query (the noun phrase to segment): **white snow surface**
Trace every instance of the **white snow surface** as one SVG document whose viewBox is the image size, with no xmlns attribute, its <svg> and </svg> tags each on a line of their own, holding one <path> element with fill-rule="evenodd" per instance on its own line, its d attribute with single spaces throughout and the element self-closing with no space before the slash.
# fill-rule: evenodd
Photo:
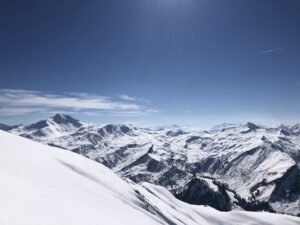
<svg viewBox="0 0 300 225">
<path fill-rule="evenodd" d="M 0 225 L 64 225 L 131 224 L 198 224 L 211 225 L 218 224 L 277 225 L 293 225 L 300 224 L 300 218 L 284 215 L 264 213 L 235 211 L 231 212 L 220 212 L 210 207 L 189 205 L 174 198 L 165 188 L 145 183 L 139 185 L 124 181 L 103 165 L 71 152 L 44 145 L 0 130 L 0 149 L 1 153 L 0 164 Z"/>
<path fill-rule="evenodd" d="M 171 191 L 181 189 L 189 181 L 192 173 L 209 176 L 222 183 L 226 183 L 229 188 L 245 199 L 250 201 L 255 195 L 255 200 L 262 201 L 269 201 L 275 187 L 276 180 L 280 179 L 287 171 L 300 160 L 300 123 L 290 127 L 272 128 L 262 127 L 249 123 L 241 125 L 234 125 L 210 131 L 190 130 L 176 126 L 166 129 L 139 128 L 132 125 L 118 124 L 103 125 L 78 123 L 68 115 L 58 114 L 52 117 L 29 126 L 17 126 L 8 132 L 23 136 L 39 142 L 73 151 L 107 166 L 119 175 L 141 183 L 145 181 L 155 184 L 159 184 Z M 300 206 L 290 207 L 296 210 L 292 213 L 296 215 L 300 213 Z M 288 208 L 284 207 L 277 212 L 283 212 Z M 153 149 L 149 152 L 151 145 Z M 173 179 L 177 183 L 172 183 Z"/>
</svg>

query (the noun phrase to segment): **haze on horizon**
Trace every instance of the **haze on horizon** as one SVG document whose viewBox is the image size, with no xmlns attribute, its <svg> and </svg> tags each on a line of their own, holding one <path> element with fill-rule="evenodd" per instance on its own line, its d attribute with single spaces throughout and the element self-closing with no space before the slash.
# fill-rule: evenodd
<svg viewBox="0 0 300 225">
<path fill-rule="evenodd" d="M 241 1 L 227 0 L 108 0 L 64 1 L 51 0 L 37 1 L 3 0 L 0 4 L 0 72 L 1 76 L 0 89 L 0 123 L 12 124 L 33 122 L 51 116 L 57 112 L 66 113 L 87 122 L 106 123 L 133 123 L 147 125 L 164 125 L 175 124 L 205 128 L 224 122 L 239 123 L 250 121 L 258 124 L 273 125 L 283 123 L 292 124 L 300 121 L 300 13 L 300 2 L 296 0 L 245 0 Z"/>
</svg>

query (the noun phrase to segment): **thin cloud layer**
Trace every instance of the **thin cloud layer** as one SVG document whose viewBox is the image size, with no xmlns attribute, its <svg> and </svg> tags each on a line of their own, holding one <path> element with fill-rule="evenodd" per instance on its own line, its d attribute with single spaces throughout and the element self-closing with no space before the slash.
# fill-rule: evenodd
<svg viewBox="0 0 300 225">
<path fill-rule="evenodd" d="M 44 109 L 36 108 L 28 108 L 12 107 L 13 108 L 7 107 L 9 108 L 5 107 L 1 107 L 0 110 L 0 115 L 3 116 L 7 117 L 8 116 L 20 116 L 25 114 L 32 113 L 39 111 L 42 112 L 43 110 Z"/>
<path fill-rule="evenodd" d="M 129 101 L 136 101 L 136 98 L 128 95 L 123 95 L 125 94 L 119 96 L 119 97 L 124 100 Z"/>
<path fill-rule="evenodd" d="M 79 112 L 81 111 L 93 113 L 95 112 L 113 112 L 122 114 L 123 112 L 136 114 L 136 112 L 149 112 L 149 109 L 135 102 L 135 99 L 123 94 L 123 98 L 117 99 L 86 93 L 68 93 L 58 94 L 35 91 L 27 90 L 5 89 L 0 89 L 0 112 L 2 116 L 15 115 L 20 115 L 34 112 L 38 112 L 56 110 L 71 110 Z"/>
<path fill-rule="evenodd" d="M 262 54 L 267 54 L 275 52 L 281 51 L 292 48 L 299 47 L 300 45 L 291 45 L 287 46 L 276 48 L 265 50 L 260 53 Z"/>
</svg>

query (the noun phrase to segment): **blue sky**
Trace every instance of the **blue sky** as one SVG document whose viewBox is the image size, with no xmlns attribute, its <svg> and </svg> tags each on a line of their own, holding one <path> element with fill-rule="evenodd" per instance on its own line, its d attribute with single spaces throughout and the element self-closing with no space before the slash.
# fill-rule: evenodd
<svg viewBox="0 0 300 225">
<path fill-rule="evenodd" d="M 44 0 L 29 1 L 2 0 L 0 4 L 0 76 L 0 122 L 11 124 L 23 122 L 28 123 L 51 115 L 56 112 L 66 112 L 87 122 L 114 123 L 127 122 L 158 125 L 177 124 L 187 126 L 207 127 L 224 122 L 241 122 L 250 121 L 263 124 L 292 123 L 300 121 L 300 13 L 300 2 L 296 0 L 159 0 L 104 0 L 66 1 Z"/>
</svg>

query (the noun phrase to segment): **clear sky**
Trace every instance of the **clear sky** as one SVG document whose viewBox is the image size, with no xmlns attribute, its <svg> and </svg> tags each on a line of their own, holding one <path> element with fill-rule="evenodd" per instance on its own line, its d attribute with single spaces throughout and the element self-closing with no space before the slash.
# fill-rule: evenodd
<svg viewBox="0 0 300 225">
<path fill-rule="evenodd" d="M 300 121 L 300 0 L 84 0 L 80 1 L 76 0 L 1 0 L 0 8 L 0 122 L 10 124 L 33 121 L 40 118 L 44 118 L 56 112 L 67 112 L 87 122 L 114 123 L 127 122 L 158 125 L 176 124 L 188 126 L 206 127 L 225 122 L 241 122 L 250 121 L 263 124 L 271 124 L 283 122 L 290 123 Z"/>
</svg>

